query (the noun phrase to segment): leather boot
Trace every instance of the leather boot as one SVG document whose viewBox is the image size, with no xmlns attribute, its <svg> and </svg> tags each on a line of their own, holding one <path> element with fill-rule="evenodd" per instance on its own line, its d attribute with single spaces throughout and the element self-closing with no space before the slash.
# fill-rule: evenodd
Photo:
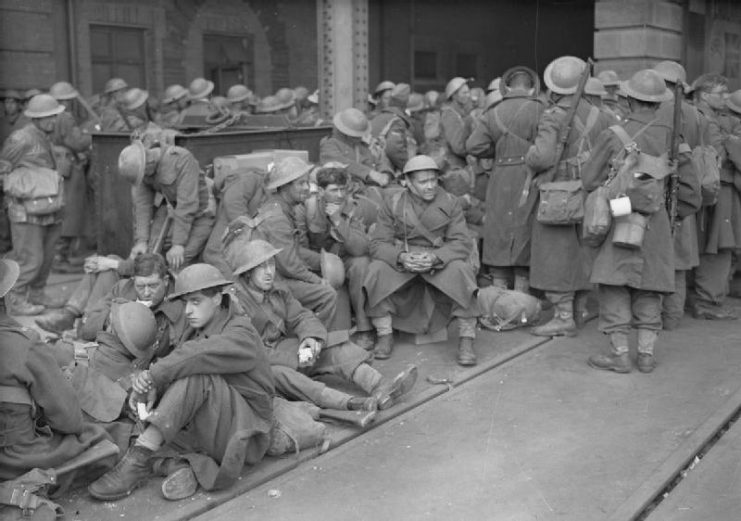
<svg viewBox="0 0 741 521">
<path fill-rule="evenodd" d="M 638 347 L 637 366 L 640 372 L 645 373 L 650 373 L 655 369 L 656 365 L 654 354 L 654 347 L 658 334 L 656 331 L 643 329 L 638 329 Z"/>
<path fill-rule="evenodd" d="M 52 311 L 51 313 L 35 320 L 35 323 L 44 330 L 52 333 L 61 334 L 65 331 L 72 329 L 78 315 L 68 308 L 63 308 L 61 309 Z"/>
<path fill-rule="evenodd" d="M 391 334 L 378 336 L 374 349 L 374 355 L 376 359 L 382 360 L 390 358 L 393 348 L 393 333 Z"/>
<path fill-rule="evenodd" d="M 550 321 L 543 325 L 537 326 L 531 329 L 531 334 L 544 337 L 565 336 L 572 337 L 576 335 L 576 326 L 573 315 L 573 300 L 566 300 L 555 305 L 554 316 Z"/>
<path fill-rule="evenodd" d="M 388 409 L 398 402 L 401 397 L 409 392 L 414 387 L 418 375 L 418 371 L 416 365 L 410 365 L 405 370 L 400 373 L 391 381 L 385 378 L 380 381 L 373 395 L 376 398 L 378 410 L 383 410 Z"/>
<path fill-rule="evenodd" d="M 465 367 L 477 365 L 477 356 L 474 347 L 474 338 L 468 337 L 460 337 L 459 342 L 457 356 L 457 363 Z"/>
<path fill-rule="evenodd" d="M 88 491 L 94 498 L 105 501 L 114 501 L 130 495 L 133 490 L 152 474 L 152 468 L 151 463 L 152 451 L 145 447 L 133 445 L 126 453 L 116 466 L 94 482 L 89 485 Z"/>
<path fill-rule="evenodd" d="M 351 397 L 348 401 L 346 407 L 348 410 L 357 411 L 374 411 L 378 409 L 378 405 L 377 400 L 375 396 L 371 396 L 369 397 Z"/>
<path fill-rule="evenodd" d="M 7 294 L 8 315 L 25 316 L 38 315 L 44 312 L 45 308 L 41 305 L 37 305 L 33 304 L 27 300 L 25 293 L 11 292 Z"/>
<path fill-rule="evenodd" d="M 613 371 L 619 373 L 631 373 L 631 364 L 628 352 L 620 354 L 616 354 L 612 353 L 608 355 L 601 354 L 599 355 L 594 355 L 589 358 L 588 363 L 590 366 L 597 369 Z"/>
</svg>

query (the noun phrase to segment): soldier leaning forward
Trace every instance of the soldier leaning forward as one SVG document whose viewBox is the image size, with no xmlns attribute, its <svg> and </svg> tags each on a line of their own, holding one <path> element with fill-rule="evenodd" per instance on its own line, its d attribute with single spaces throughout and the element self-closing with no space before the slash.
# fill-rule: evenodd
<svg viewBox="0 0 741 521">
<path fill-rule="evenodd" d="M 599 329 L 610 337 L 610 352 L 606 355 L 592 355 L 588 363 L 595 368 L 625 373 L 632 369 L 628 353 L 628 338 L 631 328 L 638 329 L 638 369 L 648 373 L 655 368 L 654 345 L 661 327 L 661 296 L 674 291 L 674 259 L 669 215 L 663 203 L 668 171 L 659 157 L 654 169 L 645 169 L 650 178 L 634 185 L 634 171 L 629 170 L 621 177 L 628 183 L 626 189 L 634 213 L 613 224 L 594 261 L 590 282 L 598 284 L 600 306 Z M 671 140 L 671 128 L 658 122 L 656 112 L 660 103 L 670 96 L 663 79 L 654 70 L 644 70 L 636 73 L 625 85 L 632 111 L 623 127 L 628 139 L 619 137 L 619 132 L 611 128 L 601 133 L 582 172 L 584 188 L 590 193 L 604 184 L 608 177 L 610 161 L 626 149 L 624 141 L 632 140 L 644 156 L 659 156 L 664 155 Z M 682 218 L 698 209 L 701 201 L 699 183 L 688 153 L 680 153 L 678 158 L 677 217 Z M 644 231 L 643 241 L 636 241 L 629 235 L 621 236 L 625 223 L 637 223 L 635 227 L 628 227 L 629 232 Z M 621 182 L 620 175 L 613 182 Z"/>
</svg>

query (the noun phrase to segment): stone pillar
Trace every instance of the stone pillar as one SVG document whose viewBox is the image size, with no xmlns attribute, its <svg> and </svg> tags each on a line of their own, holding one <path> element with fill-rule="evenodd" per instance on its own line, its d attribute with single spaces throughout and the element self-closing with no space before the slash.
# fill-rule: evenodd
<svg viewBox="0 0 741 521">
<path fill-rule="evenodd" d="M 318 77 L 320 108 L 323 117 L 330 120 L 334 113 L 353 106 L 365 110 L 368 87 L 368 0 L 317 0 L 317 19 Z"/>
<path fill-rule="evenodd" d="M 622 79 L 626 79 L 637 70 L 650 67 L 663 60 L 682 61 L 684 44 L 683 35 L 684 16 L 681 2 L 665 0 L 600 0 L 595 3 L 594 55 L 596 62 L 596 73 L 608 69 L 615 70 Z"/>
</svg>

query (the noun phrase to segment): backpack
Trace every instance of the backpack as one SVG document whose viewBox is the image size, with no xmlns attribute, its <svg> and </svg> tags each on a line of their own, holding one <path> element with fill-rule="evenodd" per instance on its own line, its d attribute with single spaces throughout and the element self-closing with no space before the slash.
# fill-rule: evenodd
<svg viewBox="0 0 741 521">
<path fill-rule="evenodd" d="M 701 187 L 702 205 L 707 206 L 716 205 L 720 190 L 720 159 L 715 148 L 713 146 L 705 144 L 702 129 L 700 123 L 700 116 L 699 111 L 695 108 L 695 114 L 698 125 L 700 140 L 700 144 L 693 149 L 691 157 L 692 164 L 699 178 Z"/>
</svg>

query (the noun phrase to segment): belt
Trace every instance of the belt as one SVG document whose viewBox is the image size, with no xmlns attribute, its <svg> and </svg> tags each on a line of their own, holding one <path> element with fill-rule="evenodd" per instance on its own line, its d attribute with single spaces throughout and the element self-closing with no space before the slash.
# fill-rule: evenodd
<svg viewBox="0 0 741 521">
<path fill-rule="evenodd" d="M 497 158 L 494 165 L 509 165 L 522 164 L 525 160 L 525 156 L 509 156 L 511 157 Z"/>
</svg>

